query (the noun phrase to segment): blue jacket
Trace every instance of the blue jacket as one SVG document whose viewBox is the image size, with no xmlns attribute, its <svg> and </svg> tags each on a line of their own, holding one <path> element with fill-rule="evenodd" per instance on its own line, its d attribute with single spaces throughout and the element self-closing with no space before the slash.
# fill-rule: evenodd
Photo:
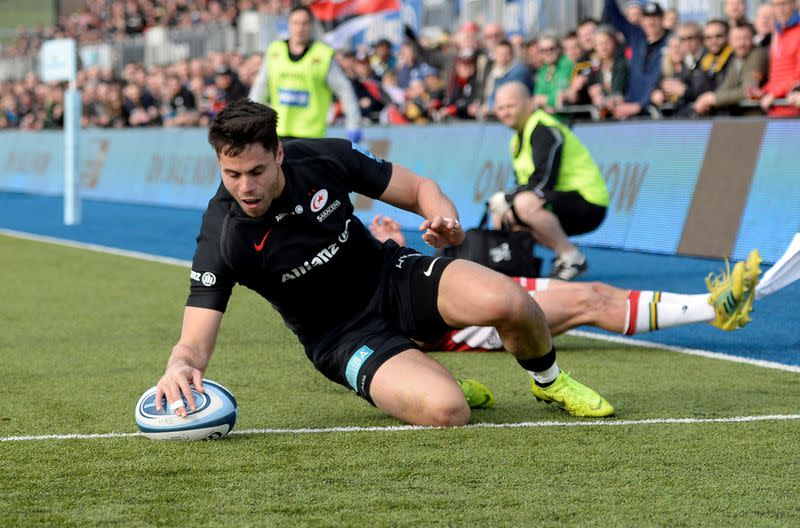
<svg viewBox="0 0 800 528">
<path fill-rule="evenodd" d="M 602 18 L 604 22 L 610 24 L 623 34 L 626 40 L 626 44 L 631 48 L 632 54 L 629 64 L 629 74 L 628 85 L 624 94 L 626 101 L 639 103 L 644 107 L 649 104 L 651 92 L 655 89 L 660 79 L 662 57 L 669 34 L 667 31 L 659 41 L 652 45 L 652 49 L 648 56 L 648 44 L 646 36 L 643 30 L 627 21 L 617 4 L 616 0 L 606 0 Z"/>
<path fill-rule="evenodd" d="M 499 87 L 508 82 L 517 81 L 521 82 L 527 86 L 532 93 L 533 89 L 533 79 L 529 69 L 520 63 L 516 63 L 503 75 L 496 78 L 493 90 L 487 101 L 487 105 L 490 109 L 494 109 L 494 101 L 497 90 Z"/>
</svg>

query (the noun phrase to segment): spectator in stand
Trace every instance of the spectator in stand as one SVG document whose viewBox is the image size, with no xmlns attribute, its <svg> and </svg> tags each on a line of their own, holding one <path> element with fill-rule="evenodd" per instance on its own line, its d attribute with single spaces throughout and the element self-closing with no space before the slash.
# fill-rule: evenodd
<svg viewBox="0 0 800 528">
<path fill-rule="evenodd" d="M 700 62 L 705 52 L 703 45 L 703 32 L 700 26 L 694 22 L 685 22 L 680 25 L 677 32 L 679 37 L 681 49 L 686 65 L 689 70 L 695 69 Z"/>
<path fill-rule="evenodd" d="M 428 109 L 430 105 L 430 95 L 427 91 L 421 75 L 417 72 L 410 82 L 406 92 L 406 101 L 403 108 L 403 113 L 409 122 L 415 124 L 425 124 L 430 122 L 432 117 Z"/>
<path fill-rule="evenodd" d="M 474 22 L 470 21 L 463 24 L 456 36 L 456 55 L 462 53 L 476 56 L 476 74 L 480 85 L 485 78 L 487 71 L 487 65 L 489 59 L 485 49 L 484 49 L 479 37 L 480 27 Z"/>
<path fill-rule="evenodd" d="M 620 11 L 615 0 L 605 0 L 603 21 L 610 24 L 623 34 L 632 54 L 629 64 L 630 78 L 625 95 L 625 101 L 614 108 L 614 118 L 623 119 L 640 114 L 650 100 L 650 94 L 659 82 L 661 59 L 668 35 L 663 26 L 663 10 L 657 2 L 647 2 L 642 9 L 643 15 L 640 27 L 629 22 Z"/>
<path fill-rule="evenodd" d="M 685 87 L 689 83 L 690 75 L 690 70 L 686 63 L 687 55 L 683 53 L 684 48 L 682 38 L 676 35 L 672 35 L 668 40 L 665 54 L 662 61 L 661 70 L 661 79 L 658 85 L 651 94 L 651 103 L 657 107 L 661 107 L 667 103 L 673 105 L 677 102 Z"/>
<path fill-rule="evenodd" d="M 197 110 L 196 101 L 191 91 L 181 84 L 177 76 L 172 75 L 167 77 L 163 100 L 166 104 L 162 104 L 162 118 L 165 126 L 170 127 L 178 127 L 195 126 L 198 124 L 199 114 Z"/>
<path fill-rule="evenodd" d="M 408 88 L 412 77 L 418 76 L 418 70 L 424 63 L 419 59 L 416 47 L 412 42 L 406 41 L 401 46 L 398 54 L 397 67 L 397 77 L 398 85 L 404 89 Z"/>
<path fill-rule="evenodd" d="M 570 85 L 568 89 L 563 92 L 563 98 L 564 104 L 579 105 L 591 104 L 591 98 L 588 91 L 588 83 L 590 75 L 597 69 L 598 64 L 594 54 L 594 37 L 597 25 L 595 19 L 588 19 L 581 22 L 575 34 L 577 42 L 580 48 L 580 54 L 576 51 L 570 53 L 566 46 L 570 45 L 568 38 L 563 39 L 561 44 L 565 46 L 565 53 L 573 63 Z M 591 44 L 585 42 L 588 38 Z"/>
<path fill-rule="evenodd" d="M 746 0 L 725 0 L 724 7 L 724 13 L 730 28 L 736 27 L 736 26 L 749 23 L 747 16 L 747 11 Z"/>
<path fill-rule="evenodd" d="M 370 58 L 370 63 L 372 70 L 379 80 L 387 71 L 395 69 L 397 61 L 393 54 L 392 43 L 387 39 L 384 38 L 377 41 L 373 47 L 373 53 Z"/>
<path fill-rule="evenodd" d="M 561 51 L 556 34 L 552 32 L 544 32 L 539 39 L 540 52 L 543 58 L 543 64 L 539 71 L 535 82 L 533 102 L 535 108 L 540 108 L 550 113 L 554 113 L 556 108 L 560 105 L 560 92 L 569 88 L 573 64 Z"/>
<path fill-rule="evenodd" d="M 729 27 L 727 21 L 720 19 L 715 19 L 707 22 L 703 30 L 703 39 L 705 46 L 705 51 L 697 67 L 692 70 L 689 80 L 684 89 L 679 90 L 679 99 L 677 103 L 676 114 L 685 116 L 693 114 L 693 102 L 703 93 L 715 91 L 722 81 L 733 57 L 733 48 L 728 44 Z"/>
<path fill-rule="evenodd" d="M 494 99 L 497 89 L 505 83 L 516 81 L 520 82 L 527 86 L 529 91 L 533 91 L 533 84 L 530 79 L 527 68 L 514 58 L 512 45 L 506 40 L 501 40 L 494 48 L 494 62 L 492 68 L 487 77 L 487 84 L 484 88 L 484 94 L 488 94 L 485 105 L 484 114 L 492 114 L 494 110 Z"/>
<path fill-rule="evenodd" d="M 578 63 L 584 55 L 584 52 L 579 43 L 576 31 L 573 31 L 566 34 L 561 40 L 561 49 L 573 65 Z"/>
<path fill-rule="evenodd" d="M 665 30 L 671 32 L 676 30 L 680 22 L 680 15 L 678 10 L 674 8 L 670 8 L 665 10 L 663 21 L 663 26 Z"/>
<path fill-rule="evenodd" d="M 395 70 L 390 70 L 385 72 L 381 80 L 381 89 L 388 97 L 392 104 L 402 107 L 405 101 L 405 92 L 397 83 L 397 76 Z"/>
<path fill-rule="evenodd" d="M 628 81 L 628 66 L 624 56 L 617 51 L 618 43 L 615 29 L 610 26 L 601 26 L 596 29 L 594 37 L 595 41 L 594 47 L 597 65 L 588 78 L 587 88 L 592 104 L 599 109 L 604 116 L 612 114 L 615 107 L 624 101 L 623 94 Z"/>
<path fill-rule="evenodd" d="M 456 58 L 454 69 L 454 76 L 448 88 L 444 104 L 438 113 L 438 118 L 475 119 L 478 114 L 480 106 L 476 61 L 476 55 L 472 53 L 466 53 L 462 51 Z"/>
<path fill-rule="evenodd" d="M 427 91 L 430 97 L 428 107 L 428 112 L 433 116 L 437 115 L 444 102 L 445 94 L 445 85 L 441 79 L 439 70 L 433 66 L 422 67 L 420 72 Z"/>
<path fill-rule="evenodd" d="M 508 33 L 508 39 L 512 46 L 514 56 L 518 58 L 522 56 L 525 40 L 525 38 L 523 34 L 517 31 Z"/>
<path fill-rule="evenodd" d="M 594 51 L 595 41 L 595 31 L 599 24 L 598 20 L 591 18 L 585 18 L 579 22 L 576 32 L 578 43 L 582 51 L 581 55 L 576 62 L 583 61 L 590 59 Z"/>
<path fill-rule="evenodd" d="M 479 72 L 481 75 L 480 80 L 484 90 L 482 102 L 486 103 L 491 94 L 491 90 L 487 91 L 486 89 L 490 84 L 490 79 L 496 62 L 495 49 L 498 44 L 505 39 L 505 30 L 497 23 L 487 23 L 483 30 L 482 35 L 481 52 L 484 56 L 483 65 L 479 64 Z"/>
<path fill-rule="evenodd" d="M 367 119 L 375 123 L 379 121 L 380 114 L 386 104 L 386 97 L 381 89 L 379 80 L 375 78 L 375 74 L 370 65 L 369 56 L 363 53 L 358 53 L 353 57 L 351 82 L 358 101 L 362 117 Z"/>
<path fill-rule="evenodd" d="M 523 62 L 528 69 L 530 77 L 534 83 L 539 70 L 543 64 L 543 60 L 538 39 L 530 39 L 525 43 L 524 48 Z"/>
<path fill-rule="evenodd" d="M 217 69 L 215 73 L 214 82 L 216 89 L 216 96 L 213 105 L 213 111 L 214 115 L 220 111 L 228 104 L 234 101 L 248 96 L 248 89 L 242 83 L 234 71 L 229 66 L 222 66 Z"/>
<path fill-rule="evenodd" d="M 101 112 L 97 119 L 97 126 L 108 128 L 121 128 L 129 126 L 127 112 L 123 103 L 122 88 L 116 83 L 107 84 L 107 89 Z"/>
<path fill-rule="evenodd" d="M 776 23 L 770 48 L 768 81 L 762 90 L 752 90 L 751 96 L 762 99 L 760 103 L 763 110 L 773 117 L 787 117 L 800 115 L 800 110 L 794 106 L 774 105 L 775 100 L 786 97 L 800 81 L 800 13 L 797 9 L 795 0 L 771 0 Z"/>
<path fill-rule="evenodd" d="M 756 15 L 754 23 L 756 34 L 754 37 L 754 42 L 756 46 L 763 47 L 768 49 L 770 46 L 773 28 L 774 28 L 775 22 L 773 10 L 771 5 L 767 3 L 759 6 Z"/>
<path fill-rule="evenodd" d="M 145 107 L 142 97 L 142 89 L 139 85 L 132 83 L 127 83 L 123 89 L 123 93 L 124 99 L 123 104 L 128 115 L 128 126 L 135 127 L 141 127 L 161 125 L 162 122 L 158 107 L 154 104 Z"/>
<path fill-rule="evenodd" d="M 747 94 L 754 89 L 759 88 L 766 78 L 768 70 L 768 59 L 766 51 L 762 48 L 754 47 L 753 37 L 755 31 L 752 25 L 748 23 L 743 23 L 730 29 L 731 43 L 734 53 L 731 64 L 718 88 L 700 95 L 694 103 L 694 110 L 696 114 L 701 115 L 709 114 L 716 109 L 735 106 L 747 99 Z"/>
<path fill-rule="evenodd" d="M 635 26 L 640 26 L 642 21 L 643 13 L 643 8 L 642 3 L 638 0 L 632 0 L 627 2 L 626 3 L 624 9 L 624 15 L 627 21 L 631 24 Z"/>
</svg>

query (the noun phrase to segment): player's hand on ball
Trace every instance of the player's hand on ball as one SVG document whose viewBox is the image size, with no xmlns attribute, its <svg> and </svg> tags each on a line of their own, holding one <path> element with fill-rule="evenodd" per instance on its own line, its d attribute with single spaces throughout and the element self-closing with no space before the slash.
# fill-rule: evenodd
<svg viewBox="0 0 800 528">
<path fill-rule="evenodd" d="M 497 216 L 503 217 L 510 210 L 510 206 L 503 191 L 498 191 L 491 196 L 489 200 L 489 208 L 492 213 Z"/>
<path fill-rule="evenodd" d="M 191 411 L 195 411 L 195 402 L 190 387 L 190 382 L 198 392 L 203 392 L 202 379 L 202 372 L 183 361 L 179 360 L 169 364 L 162 378 L 158 381 L 155 401 L 157 410 L 160 410 L 162 397 L 165 396 L 170 410 L 179 416 L 185 417 L 188 413 L 185 407 L 184 400 L 188 403 Z"/>
<path fill-rule="evenodd" d="M 460 244 L 465 239 L 465 234 L 459 220 L 454 218 L 436 216 L 432 219 L 425 220 L 420 226 L 419 231 L 425 231 L 422 238 L 425 242 L 431 246 L 437 248 Z"/>
</svg>

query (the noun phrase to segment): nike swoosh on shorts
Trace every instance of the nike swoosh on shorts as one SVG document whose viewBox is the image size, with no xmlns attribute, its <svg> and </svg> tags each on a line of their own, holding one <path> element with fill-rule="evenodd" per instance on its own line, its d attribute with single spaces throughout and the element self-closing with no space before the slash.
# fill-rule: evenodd
<svg viewBox="0 0 800 528">
<path fill-rule="evenodd" d="M 427 277 L 430 277 L 433 270 L 433 268 L 435 264 L 441 257 L 436 257 L 431 263 L 425 272 L 422 273 Z"/>
</svg>

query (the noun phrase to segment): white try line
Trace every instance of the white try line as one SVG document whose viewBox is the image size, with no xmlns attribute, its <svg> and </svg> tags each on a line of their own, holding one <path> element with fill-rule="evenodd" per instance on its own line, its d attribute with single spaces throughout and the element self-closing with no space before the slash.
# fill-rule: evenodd
<svg viewBox="0 0 800 528">
<path fill-rule="evenodd" d="M 320 428 L 264 428 L 233 431 L 231 435 L 243 436 L 266 435 L 290 435 L 369 432 L 391 432 L 468 429 L 501 429 L 589 427 L 640 426 L 670 424 L 721 424 L 775 421 L 773 422 L 800 420 L 800 413 L 789 415 L 763 415 L 720 418 L 660 418 L 636 420 L 559 421 L 549 421 L 506 423 L 476 423 L 457 428 L 406 425 L 392 426 L 347 426 Z M 20 436 L 0 437 L 0 442 L 14 442 L 56 440 L 79 440 L 125 438 L 142 436 L 141 433 L 112 433 L 94 434 L 63 434 Z"/>
<path fill-rule="evenodd" d="M 573 336 L 588 338 L 642 348 L 653 348 L 708 358 L 791 372 L 800 373 L 800 366 L 783 364 L 776 362 L 755 359 L 690 348 L 668 345 L 656 342 L 629 338 L 629 337 L 601 334 L 594 332 L 578 330 L 572 330 L 566 333 Z M 140 252 L 124 250 L 95 244 L 79 242 L 0 228 L 0 235 L 67 247 L 132 258 L 140 260 L 186 267 L 191 267 L 191 261 L 177 259 Z"/>
</svg>

